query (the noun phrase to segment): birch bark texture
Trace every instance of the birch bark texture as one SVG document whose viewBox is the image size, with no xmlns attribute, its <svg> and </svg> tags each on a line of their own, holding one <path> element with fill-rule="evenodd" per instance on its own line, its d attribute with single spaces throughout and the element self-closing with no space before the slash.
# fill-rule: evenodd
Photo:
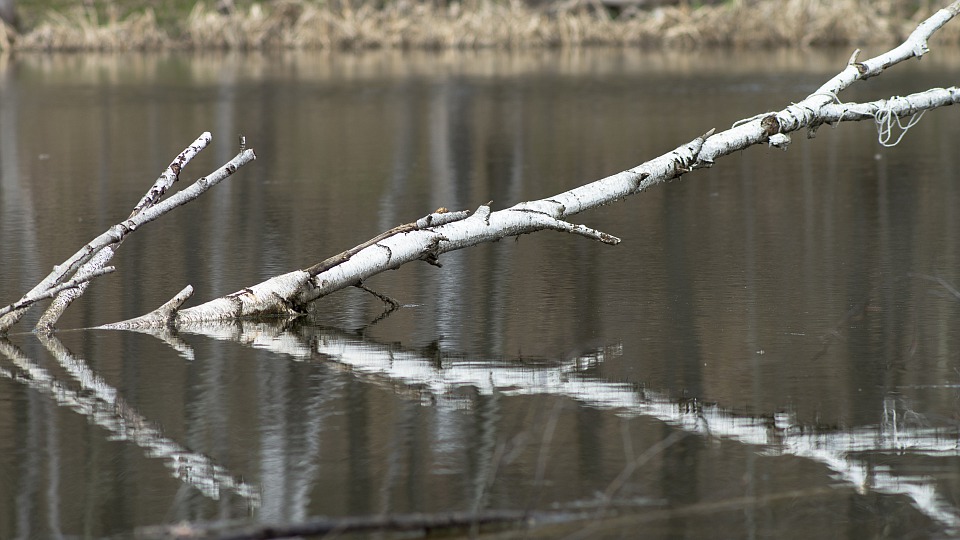
<svg viewBox="0 0 960 540">
<path fill-rule="evenodd" d="M 903 43 L 885 53 L 859 62 L 859 49 L 853 53 L 844 69 L 804 99 L 777 111 L 767 112 L 736 122 L 731 128 L 718 132 L 713 129 L 667 153 L 629 169 L 551 197 L 522 203 L 494 212 L 489 203 L 472 212 L 441 209 L 417 221 L 391 229 L 366 242 L 308 268 L 296 270 L 193 307 L 180 309 L 193 291 L 188 287 L 159 309 L 140 317 L 100 327 L 119 329 L 173 327 L 183 323 L 304 314 L 308 304 L 336 291 L 353 286 L 364 287 L 363 280 L 418 259 L 439 266 L 439 256 L 445 253 L 504 238 L 546 230 L 568 232 L 613 245 L 620 241 L 617 237 L 568 220 L 572 215 L 634 195 L 695 170 L 712 166 L 718 158 L 760 144 L 786 149 L 790 142 L 790 133 L 806 128 L 808 137 L 813 137 L 820 125 L 872 119 L 877 123 L 881 144 L 895 123 L 903 128 L 902 119 L 916 120 L 924 111 L 960 102 L 960 88 L 936 88 L 904 97 L 896 96 L 868 103 L 843 103 L 838 95 L 856 82 L 882 74 L 887 69 L 912 58 L 919 58 L 929 51 L 928 40 L 938 29 L 960 14 L 960 0 L 956 0 L 921 23 Z M 135 214 L 116 232 L 100 243 L 93 242 L 75 256 L 121 241 L 115 235 L 136 229 L 133 221 L 171 202 L 173 198 Z M 35 297 L 67 279 L 49 277 L 28 294 Z M 247 150 L 223 167 L 231 172 L 241 165 Z M 10 328 L 4 318 L 0 318 L 0 332 Z"/>
</svg>

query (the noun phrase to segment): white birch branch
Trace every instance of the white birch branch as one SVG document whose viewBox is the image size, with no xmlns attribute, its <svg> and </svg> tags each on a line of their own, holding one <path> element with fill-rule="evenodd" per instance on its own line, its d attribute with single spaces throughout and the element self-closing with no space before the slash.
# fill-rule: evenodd
<svg viewBox="0 0 960 540">
<path fill-rule="evenodd" d="M 123 329 L 143 332 L 154 336 L 171 346 L 185 359 L 191 361 L 195 359 L 194 349 L 178 337 L 175 325 L 175 318 L 178 308 L 193 295 L 193 287 L 188 285 L 172 298 L 153 311 L 137 318 L 118 323 L 102 326 L 101 329 Z"/>
<path fill-rule="evenodd" d="M 69 306 L 82 295 L 91 281 L 85 280 L 79 286 L 60 292 L 54 299 L 43 314 L 36 325 L 34 330 L 43 333 L 51 333 L 56 323 Z M 91 259 L 80 266 L 73 276 L 82 278 L 93 274 L 108 263 L 114 255 L 119 246 L 119 242 L 109 244 L 99 250 Z"/>
<path fill-rule="evenodd" d="M 175 158 L 136 205 L 128 217 L 132 218 L 156 204 L 173 184 L 179 180 L 179 174 L 188 163 L 201 151 L 207 147 L 212 138 L 210 132 L 205 132 Z M 84 294 L 90 281 L 86 280 L 79 286 L 65 290 L 56 297 L 41 317 L 36 326 L 35 331 L 47 333 L 52 332 L 55 324 L 70 305 Z M 85 276 L 94 273 L 109 262 L 119 247 L 120 241 L 107 245 L 76 271 L 75 276 Z"/>
<path fill-rule="evenodd" d="M 239 168 L 256 158 L 254 150 L 246 149 L 206 177 L 202 177 L 189 186 L 159 203 L 156 201 L 177 178 L 181 168 L 209 142 L 209 133 L 205 133 L 179 155 L 136 206 L 130 217 L 96 237 L 58 266 L 17 302 L 42 294 L 61 283 L 109 246 L 115 247 L 130 233 L 176 208 L 195 199 L 212 187 L 232 175 Z M 24 307 L 8 310 L 4 315 L 0 315 L 0 335 L 4 334 L 21 319 L 30 303 Z M 84 270 L 95 274 L 98 265 L 102 265 L 112 257 L 111 253 L 100 255 L 101 259 Z M 53 313 L 43 318 L 48 324 L 59 315 Z M 73 300 L 65 299 L 64 304 L 56 308 L 61 312 Z M 45 328 L 52 328 L 52 323 Z"/>
<path fill-rule="evenodd" d="M 195 141 L 176 157 L 139 202 L 128 217 L 132 217 L 157 203 L 171 186 L 179 179 L 179 174 L 183 169 L 197 154 L 208 146 L 212 139 L 210 132 L 203 132 Z"/>
<path fill-rule="evenodd" d="M 191 361 L 195 360 L 195 353 L 192 347 L 180 338 L 178 330 L 174 324 L 174 319 L 177 309 L 193 294 L 193 287 L 188 285 L 175 296 L 155 310 L 139 318 L 126 321 L 123 326 L 107 325 L 101 328 L 123 329 L 143 332 L 153 336 L 162 341 L 178 352 L 180 356 L 186 360 Z"/>
<path fill-rule="evenodd" d="M 481 206 L 476 213 L 439 211 L 418 221 L 392 229 L 354 248 L 306 269 L 293 271 L 200 305 L 179 311 L 167 309 L 131 320 L 109 325 L 104 328 L 140 328 L 182 323 L 282 315 L 287 316 L 303 313 L 307 304 L 340 289 L 361 285 L 365 279 L 415 260 L 422 260 L 439 266 L 439 256 L 444 253 L 513 236 L 545 230 L 570 232 L 611 244 L 620 242 L 617 237 L 565 220 L 570 216 L 633 195 L 697 169 L 711 166 L 717 158 L 762 143 L 784 148 L 790 143 L 789 133 L 807 127 L 809 137 L 824 123 L 873 118 L 879 123 L 892 119 L 916 115 L 933 108 L 958 102 L 957 88 L 929 90 L 903 98 L 897 97 L 870 103 L 841 103 L 838 94 L 856 82 L 874 76 L 899 63 L 926 54 L 930 36 L 960 12 L 960 0 L 956 0 L 920 24 L 902 44 L 878 56 L 858 63 L 859 50 L 852 55 L 846 68 L 804 99 L 777 112 L 763 113 L 736 123 L 731 128 L 716 134 L 712 130 L 666 154 L 619 173 L 546 199 L 524 202 L 494 213 L 488 205 Z"/>
</svg>

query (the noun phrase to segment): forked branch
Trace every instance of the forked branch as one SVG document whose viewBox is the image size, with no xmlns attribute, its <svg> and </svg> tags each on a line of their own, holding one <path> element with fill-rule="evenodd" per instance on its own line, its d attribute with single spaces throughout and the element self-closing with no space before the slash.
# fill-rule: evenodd
<svg viewBox="0 0 960 540">
<path fill-rule="evenodd" d="M 58 266 L 18 301 L 0 309 L 0 335 L 6 334 L 22 317 L 28 308 L 39 299 L 57 294 L 56 298 L 37 325 L 37 331 L 50 332 L 59 317 L 70 304 L 83 293 L 90 280 L 106 273 L 101 271 L 125 238 L 140 227 L 197 198 L 212 187 L 232 175 L 239 168 L 256 158 L 253 150 L 244 149 L 231 160 L 206 177 L 202 177 L 191 185 L 162 202 L 158 201 L 178 179 L 183 167 L 198 153 L 206 147 L 211 139 L 210 133 L 204 133 L 175 158 L 135 207 L 127 219 L 115 225 L 89 242 Z M 76 283 L 68 287 L 61 286 L 68 282 Z"/>
<path fill-rule="evenodd" d="M 846 121 L 874 119 L 879 127 L 881 143 L 889 146 L 893 123 L 903 129 L 911 127 L 924 111 L 960 102 L 960 90 L 956 87 L 932 89 L 902 97 L 896 96 L 867 103 L 842 103 L 838 95 L 858 81 L 875 76 L 909 58 L 919 58 L 929 50 L 928 40 L 936 31 L 960 13 L 960 0 L 956 0 L 923 22 L 901 45 L 872 58 L 858 62 L 859 51 L 855 52 L 843 70 L 804 99 L 775 112 L 766 112 L 737 122 L 729 129 L 719 132 L 711 130 L 672 151 L 630 169 L 545 199 L 520 203 L 494 212 L 488 204 L 480 206 L 475 212 L 439 210 L 413 223 L 398 226 L 350 249 L 307 268 L 284 274 L 194 307 L 178 309 L 186 298 L 183 293 L 160 309 L 142 317 L 106 326 L 117 329 L 175 326 L 179 323 L 302 314 L 309 303 L 341 289 L 362 285 L 368 278 L 418 259 L 439 266 L 439 257 L 445 253 L 513 236 L 547 230 L 570 232 L 609 244 L 619 243 L 619 238 L 583 225 L 569 222 L 569 218 L 584 211 L 625 198 L 698 169 L 712 166 L 717 158 L 763 143 L 785 149 L 790 144 L 790 133 L 805 128 L 812 137 L 818 126 Z M 35 296 L 66 280 L 80 265 L 106 246 L 113 250 L 127 232 L 173 208 L 182 199 L 195 199 L 220 172 L 224 177 L 254 157 L 252 151 L 244 151 L 216 173 L 163 202 L 155 204 L 165 189 L 153 186 L 128 219 L 89 244 L 47 278 L 28 295 Z M 15 310 L 0 318 L 0 333 L 9 329 Z M 188 162 L 190 148 L 181 157 Z M 912 119 L 905 125 L 899 122 L 904 118 Z"/>
</svg>

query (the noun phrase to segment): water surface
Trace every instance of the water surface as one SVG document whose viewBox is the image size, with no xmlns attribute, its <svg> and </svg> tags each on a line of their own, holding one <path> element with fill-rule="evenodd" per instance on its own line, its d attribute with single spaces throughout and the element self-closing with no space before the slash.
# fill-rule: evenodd
<svg viewBox="0 0 960 540">
<path fill-rule="evenodd" d="M 533 531 L 544 536 L 632 537 L 640 526 L 651 537 L 715 535 L 788 537 L 947 536 L 960 531 L 958 465 L 960 364 L 958 270 L 957 110 L 929 112 L 895 148 L 881 148 L 871 122 L 823 127 L 812 141 L 797 133 L 788 152 L 756 147 L 628 200 L 577 216 L 579 221 L 624 239 L 616 248 L 549 231 L 444 255 L 442 269 L 415 263 L 366 283 L 405 305 L 382 321 L 383 303 L 360 290 L 344 291 L 316 303 L 309 317 L 287 324 L 193 328 L 163 338 L 130 332 L 61 331 L 53 341 L 17 333 L 0 350 L 0 537 L 127 536 L 146 527 L 184 522 L 278 523 L 315 517 L 519 509 L 545 511 L 616 510 L 615 514 Z M 845 64 L 849 51 L 675 54 L 588 50 L 536 52 L 110 56 L 26 56 L 3 60 L 0 85 L 0 303 L 13 301 L 74 250 L 125 216 L 171 159 L 204 130 L 215 140 L 180 176 L 189 182 L 235 155 L 240 132 L 259 158 L 206 196 L 129 236 L 113 261 L 119 272 L 98 281 L 60 323 L 67 330 L 140 316 L 191 283 L 201 301 L 316 262 L 438 208 L 471 209 L 492 200 L 494 209 L 558 193 L 654 158 L 708 130 L 803 99 Z M 877 99 L 953 83 L 960 56 L 935 49 L 924 61 L 903 65 L 840 96 L 844 101 Z M 29 331 L 38 309 L 18 329 Z"/>
</svg>

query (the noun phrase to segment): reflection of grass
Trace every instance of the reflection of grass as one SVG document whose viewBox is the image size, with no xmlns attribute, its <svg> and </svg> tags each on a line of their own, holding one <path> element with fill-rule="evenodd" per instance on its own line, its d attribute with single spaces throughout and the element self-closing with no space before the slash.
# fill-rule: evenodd
<svg viewBox="0 0 960 540">
<path fill-rule="evenodd" d="M 24 33 L 16 44 L 23 49 L 124 50 L 162 47 L 259 49 L 266 48 L 312 48 L 335 49 L 385 48 L 453 48 L 590 45 L 636 45 L 682 47 L 711 46 L 795 46 L 799 45 L 887 43 L 903 38 L 928 11 L 911 2 L 844 0 L 734 0 L 717 3 L 690 3 L 650 10 L 627 9 L 617 12 L 602 8 L 596 2 L 551 2 L 535 7 L 518 0 L 466 0 L 462 2 L 431 2 L 396 0 L 269 1 L 236 0 L 231 13 L 218 12 L 213 2 L 135 0 L 127 2 L 88 1 L 79 6 L 66 0 L 42 0 L 20 4 Z M 937 39 L 960 42 L 960 32 L 948 25 Z"/>
</svg>

